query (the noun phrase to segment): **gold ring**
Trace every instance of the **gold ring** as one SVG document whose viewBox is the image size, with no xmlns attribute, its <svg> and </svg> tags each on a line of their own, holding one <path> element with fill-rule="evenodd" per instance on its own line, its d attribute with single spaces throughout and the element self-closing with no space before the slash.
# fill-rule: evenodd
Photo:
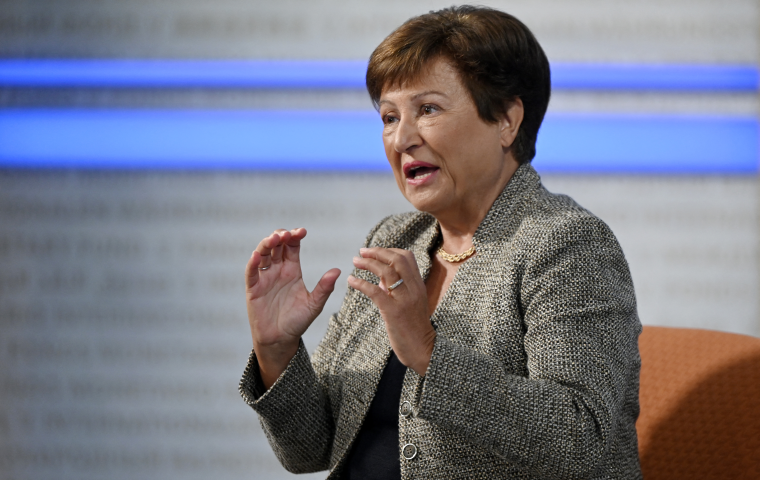
<svg viewBox="0 0 760 480">
<path fill-rule="evenodd" d="M 401 285 L 404 281 L 403 279 L 400 279 L 392 285 L 388 287 L 388 292 L 392 291 Z"/>
</svg>

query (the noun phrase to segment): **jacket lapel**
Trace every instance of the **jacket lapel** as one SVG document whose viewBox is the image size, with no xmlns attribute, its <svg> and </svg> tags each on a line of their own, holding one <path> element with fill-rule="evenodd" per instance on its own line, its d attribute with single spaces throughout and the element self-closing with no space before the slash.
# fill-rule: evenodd
<svg viewBox="0 0 760 480">
<path fill-rule="evenodd" d="M 356 320 L 361 330 L 361 348 L 355 350 L 343 373 L 343 388 L 340 414 L 336 426 L 336 431 L 331 464 L 335 464 L 343 458 L 358 432 L 374 397 L 379 382 L 391 352 L 391 348 L 383 320 L 377 308 L 373 304 Z M 395 238 L 381 246 L 388 248 L 399 248 L 409 250 L 414 253 L 423 280 L 427 278 L 431 266 L 430 251 L 438 241 L 439 233 L 438 224 L 432 216 L 425 214 L 416 214 L 411 220 L 413 225 L 407 231 L 415 233 Z"/>
<path fill-rule="evenodd" d="M 343 372 L 341 409 L 337 423 L 331 462 L 333 466 L 342 460 L 358 432 L 370 406 L 391 351 L 391 347 L 382 317 L 373 304 L 356 320 L 360 333 L 356 338 L 361 347 L 355 350 Z M 523 203 L 540 185 L 539 177 L 530 165 L 522 165 L 496 200 L 486 217 L 476 231 L 473 242 L 479 255 L 488 255 L 490 244 L 495 238 L 502 238 L 505 230 L 515 230 L 517 226 L 518 211 Z M 432 267 L 431 254 L 440 239 L 440 230 L 437 222 L 430 214 L 418 213 L 411 216 L 401 235 L 391 235 L 380 242 L 382 247 L 407 249 L 413 252 L 422 278 L 426 280 Z M 462 267 L 455 277 L 449 290 L 457 283 L 466 282 L 467 269 Z M 455 291 L 446 293 L 442 301 L 452 305 L 456 305 Z"/>
</svg>

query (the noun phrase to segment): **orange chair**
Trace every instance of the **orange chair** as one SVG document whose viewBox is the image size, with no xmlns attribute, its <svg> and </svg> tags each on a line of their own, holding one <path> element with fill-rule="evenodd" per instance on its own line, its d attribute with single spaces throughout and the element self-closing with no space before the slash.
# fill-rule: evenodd
<svg viewBox="0 0 760 480">
<path fill-rule="evenodd" d="M 637 424 L 640 458 L 645 480 L 695 480 L 760 479 L 760 338 L 705 330 L 645 326 L 639 340 L 642 363 L 640 390 L 641 412 Z"/>
</svg>

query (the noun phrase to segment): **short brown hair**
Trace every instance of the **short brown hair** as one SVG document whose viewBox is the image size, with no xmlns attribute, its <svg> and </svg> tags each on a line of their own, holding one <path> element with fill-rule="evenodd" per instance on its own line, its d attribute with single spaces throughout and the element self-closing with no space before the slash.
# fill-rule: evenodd
<svg viewBox="0 0 760 480">
<path fill-rule="evenodd" d="M 371 55 L 365 83 L 376 109 L 383 89 L 389 86 L 397 86 L 417 79 L 428 62 L 439 56 L 446 58 L 456 69 L 476 106 L 480 118 L 489 123 L 497 121 L 504 113 L 508 102 L 519 96 L 524 106 L 524 117 L 513 146 L 514 157 L 521 163 L 529 162 L 535 155 L 535 141 L 548 105 L 551 90 L 549 64 L 545 54 L 530 30 L 516 18 L 506 13 L 486 7 L 462 6 L 448 8 L 411 18 L 384 39 Z"/>
</svg>

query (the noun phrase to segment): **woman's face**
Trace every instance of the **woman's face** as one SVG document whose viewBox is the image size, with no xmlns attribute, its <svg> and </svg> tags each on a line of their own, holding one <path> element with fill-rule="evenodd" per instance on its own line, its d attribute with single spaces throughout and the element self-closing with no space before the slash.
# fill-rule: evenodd
<svg viewBox="0 0 760 480">
<path fill-rule="evenodd" d="M 497 123 L 487 123 L 480 118 L 475 105 L 454 67 L 442 57 L 430 62 L 418 81 L 383 91 L 379 103 L 380 113 L 384 124 L 383 137 L 385 151 L 401 191 L 416 209 L 430 213 L 438 218 L 473 214 L 473 210 L 485 214 L 519 165 L 508 147 L 512 144 L 522 118 L 522 103 L 517 99 L 509 109 Z"/>
</svg>

